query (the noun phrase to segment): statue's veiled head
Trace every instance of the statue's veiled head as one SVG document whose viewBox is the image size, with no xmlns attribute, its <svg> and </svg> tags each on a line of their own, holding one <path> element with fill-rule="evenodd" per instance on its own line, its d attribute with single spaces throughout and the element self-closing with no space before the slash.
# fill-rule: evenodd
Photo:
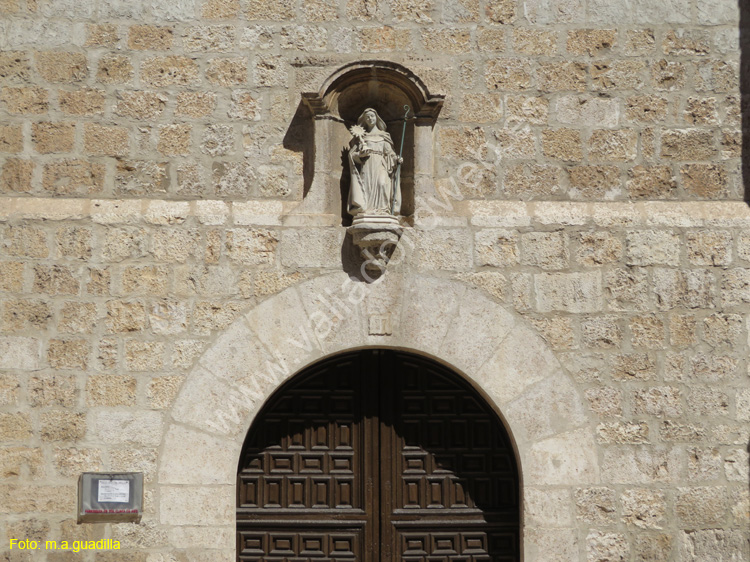
<svg viewBox="0 0 750 562">
<path fill-rule="evenodd" d="M 375 110 L 371 108 L 366 108 L 362 113 L 358 119 L 357 124 L 364 127 L 367 131 L 371 131 L 376 126 L 379 130 L 386 131 L 386 125 Z"/>
</svg>

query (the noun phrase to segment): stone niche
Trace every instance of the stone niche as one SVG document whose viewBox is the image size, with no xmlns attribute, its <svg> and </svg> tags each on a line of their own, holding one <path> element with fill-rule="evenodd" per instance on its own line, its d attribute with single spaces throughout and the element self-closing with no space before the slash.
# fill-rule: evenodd
<svg viewBox="0 0 750 562">
<path fill-rule="evenodd" d="M 347 152 L 352 137 L 349 130 L 365 108 L 374 108 L 384 121 L 398 152 L 401 145 L 405 104 L 410 107 L 403 143 L 403 163 L 401 169 L 401 223 L 409 226 L 414 211 L 416 191 L 432 182 L 433 168 L 433 129 L 445 96 L 431 94 L 418 76 L 403 66 L 392 62 L 378 61 L 362 61 L 345 65 L 329 77 L 318 92 L 301 94 L 312 114 L 314 131 L 314 163 L 310 172 L 313 176 L 299 212 L 313 214 L 333 214 L 341 217 L 342 224 L 347 226 L 352 223 L 346 207 L 350 180 Z"/>
</svg>

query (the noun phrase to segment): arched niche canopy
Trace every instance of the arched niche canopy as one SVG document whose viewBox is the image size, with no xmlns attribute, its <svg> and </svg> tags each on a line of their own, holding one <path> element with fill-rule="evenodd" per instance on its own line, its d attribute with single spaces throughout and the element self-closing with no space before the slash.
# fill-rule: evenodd
<svg viewBox="0 0 750 562">
<path fill-rule="evenodd" d="M 422 80 L 414 73 L 400 64 L 383 61 L 361 61 L 344 66 L 327 79 L 319 92 L 303 94 L 303 98 L 315 117 L 323 117 L 346 122 L 355 122 L 362 110 L 372 106 L 386 122 L 403 119 L 403 106 L 408 104 L 411 109 L 410 117 L 414 117 L 419 121 L 427 121 L 431 124 L 437 118 L 444 100 L 444 95 L 432 95 Z"/>
<path fill-rule="evenodd" d="M 348 128 L 355 123 L 364 109 L 373 107 L 385 122 L 397 149 L 401 146 L 403 136 L 403 165 L 401 171 L 402 215 L 408 217 L 414 213 L 415 192 L 431 184 L 434 166 L 433 153 L 433 128 L 444 101 L 444 96 L 432 94 L 422 80 L 413 72 L 400 64 L 384 61 L 361 61 L 346 65 L 335 72 L 324 82 L 318 92 L 302 93 L 302 99 L 312 113 L 314 124 L 314 170 L 306 208 L 314 212 L 341 214 L 344 224 L 349 218 L 344 203 L 348 194 L 348 165 L 343 155 L 348 148 L 351 137 Z M 403 123 L 406 104 L 410 108 L 405 133 Z"/>
</svg>

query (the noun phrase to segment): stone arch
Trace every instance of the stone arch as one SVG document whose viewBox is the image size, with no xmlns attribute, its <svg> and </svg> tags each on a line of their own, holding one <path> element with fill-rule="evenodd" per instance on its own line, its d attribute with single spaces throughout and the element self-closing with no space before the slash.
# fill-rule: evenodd
<svg viewBox="0 0 750 562">
<path fill-rule="evenodd" d="M 220 335 L 192 369 L 176 399 L 161 448 L 158 471 L 158 504 L 160 523 L 171 529 L 171 536 L 190 538 L 193 549 L 234 554 L 234 519 L 237 464 L 245 435 L 261 405 L 283 382 L 308 365 L 341 351 L 367 347 L 401 348 L 430 357 L 445 364 L 472 383 L 499 414 L 515 442 L 521 475 L 524 507 L 523 536 L 524 560 L 533 561 L 541 554 L 537 548 L 559 534 L 571 534 L 575 518 L 570 493 L 560 488 L 589 486 L 599 482 L 598 457 L 589 415 L 575 384 L 543 340 L 525 322 L 474 287 L 455 280 L 419 275 L 388 274 L 372 285 L 351 280 L 344 272 L 319 277 L 289 288 L 252 308 Z M 535 508 L 550 500 L 554 505 L 541 513 Z"/>
</svg>

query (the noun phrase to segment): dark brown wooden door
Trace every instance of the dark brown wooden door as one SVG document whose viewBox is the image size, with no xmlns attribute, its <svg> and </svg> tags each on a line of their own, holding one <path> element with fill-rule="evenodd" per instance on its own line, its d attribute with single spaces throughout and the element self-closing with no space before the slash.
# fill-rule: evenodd
<svg viewBox="0 0 750 562">
<path fill-rule="evenodd" d="M 440 562 L 518 561 L 519 557 L 519 487 L 516 462 L 508 436 L 497 417 L 482 399 L 461 377 L 430 360 L 406 353 L 387 350 L 366 350 L 338 356 L 309 368 L 280 389 L 258 415 L 245 441 L 238 471 L 237 546 L 239 561 L 298 562 L 352 561 L 377 562 Z"/>
</svg>

